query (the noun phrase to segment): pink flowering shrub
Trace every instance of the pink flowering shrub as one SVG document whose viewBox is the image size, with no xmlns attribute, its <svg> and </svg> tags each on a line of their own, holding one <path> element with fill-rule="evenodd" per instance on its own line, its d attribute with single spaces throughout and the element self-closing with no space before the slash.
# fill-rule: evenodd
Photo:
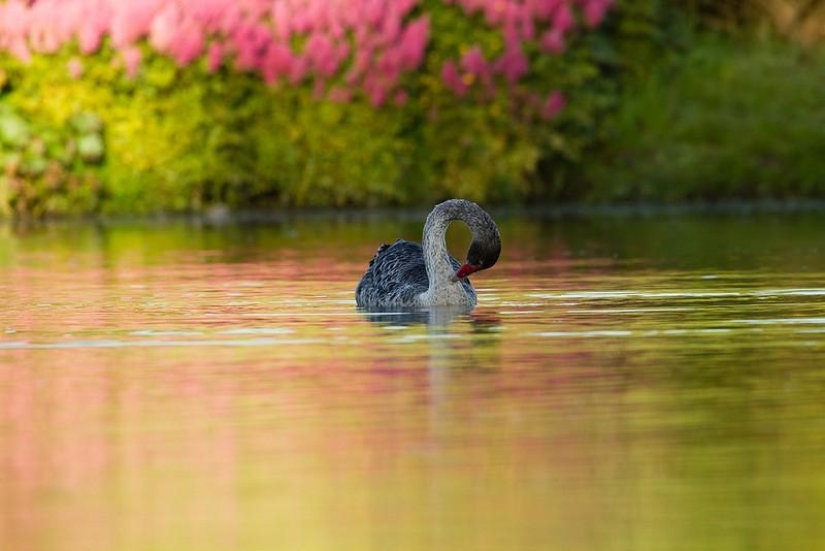
<svg viewBox="0 0 825 551">
<path fill-rule="evenodd" d="M 266 200 L 295 204 L 331 204 L 420 201 L 455 194 L 490 200 L 530 195 L 538 164 L 549 155 L 570 155 L 577 143 L 559 123 L 562 114 L 578 124 L 595 108 L 580 99 L 597 74 L 583 41 L 603 20 L 613 0 L 7 0 L 0 4 L 0 57 L 9 60 L 8 79 L 15 81 L 4 93 L 0 74 L 0 102 L 11 103 L 24 118 L 39 118 L 38 126 L 61 126 L 78 111 L 96 113 L 104 123 L 106 154 L 99 174 L 108 187 L 102 195 L 128 209 L 128 201 L 146 201 L 145 208 L 193 209 L 213 201 L 244 204 Z"/>
<path fill-rule="evenodd" d="M 9 0 L 0 5 L 0 47 L 25 61 L 34 53 L 50 54 L 75 41 L 81 55 L 97 53 L 107 38 L 120 54 L 127 73 L 135 76 L 141 64 L 140 42 L 146 40 L 156 52 L 167 55 L 183 66 L 205 58 L 212 73 L 228 62 L 238 69 L 258 73 L 269 83 L 297 84 L 309 80 L 316 91 L 337 99 L 346 99 L 356 92 L 362 92 L 378 107 L 391 98 L 401 104 L 407 98 L 401 77 L 419 69 L 427 52 L 431 31 L 429 12 L 436 3 L 417 0 Z M 593 28 L 601 22 L 612 0 L 442 0 L 444 4 L 459 6 L 468 17 L 477 17 L 502 37 L 495 51 L 484 52 L 478 44 L 466 44 L 456 58 L 443 60 L 440 76 L 456 95 L 465 96 L 471 87 L 478 86 L 491 95 L 500 84 L 515 84 L 530 74 L 529 48 L 537 49 L 543 55 L 562 54 L 570 37 L 582 25 Z"/>
</svg>

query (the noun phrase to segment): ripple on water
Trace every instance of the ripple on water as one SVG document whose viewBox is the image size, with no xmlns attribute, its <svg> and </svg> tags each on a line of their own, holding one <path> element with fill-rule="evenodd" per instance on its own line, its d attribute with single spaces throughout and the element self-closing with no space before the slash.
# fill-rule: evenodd
<svg viewBox="0 0 825 551">
<path fill-rule="evenodd" d="M 252 338 L 248 339 L 209 339 L 187 340 L 176 339 L 162 340 L 115 340 L 109 339 L 69 340 L 58 342 L 41 342 L 13 341 L 0 343 L 0 349 L 13 350 L 19 349 L 46 350 L 98 348 L 136 348 L 189 347 L 262 347 L 297 346 L 323 344 L 328 342 L 324 339 L 305 338 L 299 339 Z"/>
</svg>

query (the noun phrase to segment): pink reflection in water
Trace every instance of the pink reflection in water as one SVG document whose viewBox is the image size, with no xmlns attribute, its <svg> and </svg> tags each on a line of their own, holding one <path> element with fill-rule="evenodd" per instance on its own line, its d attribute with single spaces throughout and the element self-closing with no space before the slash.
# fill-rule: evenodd
<svg viewBox="0 0 825 551">
<path fill-rule="evenodd" d="M 453 503 L 455 483 L 471 504 L 485 495 L 471 481 L 485 479 L 492 465 L 505 465 L 510 477 L 545 469 L 546 435 L 509 432 L 523 412 L 519 400 L 543 404 L 547 380 L 526 368 L 514 382 L 499 371 L 479 372 L 484 366 L 524 365 L 532 351 L 503 348 L 494 333 L 480 347 L 467 340 L 429 340 L 423 326 L 393 333 L 367 321 L 354 310 L 351 290 L 375 244 L 371 243 L 356 252 L 316 249 L 309 255 L 296 249 L 279 249 L 268 259 L 227 263 L 220 251 L 176 251 L 173 262 L 153 263 L 131 256 L 114 259 L 79 253 L 64 257 L 28 252 L 0 276 L 0 287 L 12 300 L 0 314 L 0 327 L 14 329 L 3 341 L 79 346 L 65 348 L 0 350 L 0 467 L 7 481 L 0 492 L 0 548 L 48 547 L 47 534 L 58 534 L 76 548 L 173 545 L 180 548 L 236 548 L 253 527 L 252 543 L 296 545 L 308 533 L 317 533 L 323 545 L 338 541 L 357 549 L 372 526 L 386 525 L 403 532 L 408 521 L 436 528 L 449 520 L 431 506 L 440 501 L 473 518 L 475 506 Z M 255 339 L 260 333 L 273 340 L 266 346 L 138 347 L 129 343 Z M 507 524 L 531 509 L 531 497 L 509 485 L 490 489 L 523 504 L 511 509 Z M 466 331 L 480 330 L 499 324 L 494 313 L 479 312 Z M 397 508 L 380 506 L 388 488 L 403 501 Z M 408 347 L 392 342 L 394 334 L 424 339 Z M 120 343 L 118 348 L 97 348 L 99 341 Z"/>
</svg>

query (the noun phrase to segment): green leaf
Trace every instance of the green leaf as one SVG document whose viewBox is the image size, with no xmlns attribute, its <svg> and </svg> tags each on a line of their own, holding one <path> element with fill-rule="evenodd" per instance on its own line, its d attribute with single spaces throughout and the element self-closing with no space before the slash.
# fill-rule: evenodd
<svg viewBox="0 0 825 551">
<path fill-rule="evenodd" d="M 25 120 L 18 115 L 9 111 L 0 114 L 0 138 L 5 144 L 17 147 L 22 147 L 29 141 L 31 134 L 28 125 Z"/>
<path fill-rule="evenodd" d="M 72 127 L 81 134 L 90 134 L 100 132 L 103 126 L 100 117 L 93 113 L 85 112 L 81 112 L 72 116 L 69 121 Z"/>
<path fill-rule="evenodd" d="M 103 156 L 104 152 L 104 144 L 100 134 L 86 134 L 88 135 L 81 136 L 77 142 L 78 152 L 80 156 L 84 161 L 93 162 L 100 160 Z"/>
</svg>

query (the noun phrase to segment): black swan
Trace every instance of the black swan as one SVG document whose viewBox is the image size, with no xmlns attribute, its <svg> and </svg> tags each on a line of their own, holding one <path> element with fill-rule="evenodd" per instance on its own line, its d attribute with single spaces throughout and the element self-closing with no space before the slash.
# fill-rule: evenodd
<svg viewBox="0 0 825 551">
<path fill-rule="evenodd" d="M 495 264 L 499 257 L 501 249 L 500 234 L 494 221 L 483 209 L 473 202 L 461 199 L 451 199 L 436 205 L 427 218 L 424 227 L 422 245 L 400 239 L 391 245 L 385 244 L 378 249 L 356 289 L 356 302 L 359 307 L 380 308 L 428 306 L 475 306 L 477 301 L 476 294 L 467 276 L 478 271 L 489 268 Z M 461 220 L 471 229 L 472 237 L 466 261 L 463 265 L 450 256 L 446 246 L 445 235 L 448 226 L 455 220 Z"/>
</svg>

